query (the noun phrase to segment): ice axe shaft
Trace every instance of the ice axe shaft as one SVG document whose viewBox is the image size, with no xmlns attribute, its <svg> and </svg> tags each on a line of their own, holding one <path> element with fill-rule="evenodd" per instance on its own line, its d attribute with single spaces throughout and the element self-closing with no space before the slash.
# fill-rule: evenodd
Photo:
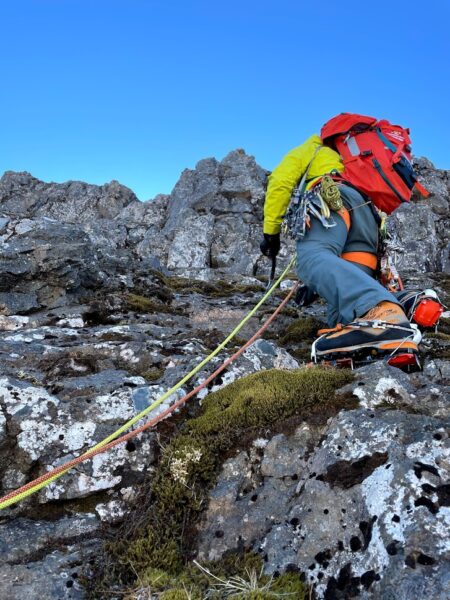
<svg viewBox="0 0 450 600">
<path fill-rule="evenodd" d="M 276 267 L 276 257 L 270 257 L 272 262 L 271 263 L 270 272 L 267 285 L 266 288 L 269 289 L 272 285 L 275 279 Z M 266 256 L 262 254 L 263 255 L 259 256 L 254 264 L 253 269 L 253 276 L 257 275 L 259 269 L 260 261 L 265 259 L 267 257 Z"/>
<path fill-rule="evenodd" d="M 272 262 L 270 271 L 269 280 L 267 285 L 267 289 L 270 289 L 275 279 L 276 265 L 277 263 L 276 256 L 272 256 L 274 257 L 271 257 Z"/>
</svg>

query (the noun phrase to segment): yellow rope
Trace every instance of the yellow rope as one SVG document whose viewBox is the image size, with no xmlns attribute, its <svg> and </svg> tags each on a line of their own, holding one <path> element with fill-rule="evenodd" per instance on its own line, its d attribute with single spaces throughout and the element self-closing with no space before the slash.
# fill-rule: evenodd
<svg viewBox="0 0 450 600">
<path fill-rule="evenodd" d="M 80 456 L 84 456 L 93 450 L 103 447 L 115 439 L 156 408 L 167 399 L 203 368 L 208 363 L 231 341 L 260 307 L 273 293 L 295 263 L 295 255 L 286 268 L 270 288 L 253 308 L 241 321 L 222 343 L 175 385 L 167 391 L 150 405 L 125 423 L 119 428 Z M 71 469 L 70 468 L 55 475 L 44 482 L 39 483 L 14 497 L 0 503 L 0 510 L 5 508 L 35 493 L 61 477 Z"/>
</svg>

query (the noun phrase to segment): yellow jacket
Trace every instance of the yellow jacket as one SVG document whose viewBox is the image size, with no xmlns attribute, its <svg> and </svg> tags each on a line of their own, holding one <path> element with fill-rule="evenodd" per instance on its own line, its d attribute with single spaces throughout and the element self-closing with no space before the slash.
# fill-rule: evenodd
<svg viewBox="0 0 450 600">
<path fill-rule="evenodd" d="M 283 217 L 288 207 L 293 190 L 303 175 L 318 146 L 323 146 L 314 157 L 309 170 L 307 189 L 311 187 L 318 178 L 334 170 L 342 172 L 344 168 L 340 155 L 332 149 L 322 145 L 322 141 L 318 135 L 314 134 L 305 142 L 288 153 L 273 171 L 269 177 L 264 207 L 264 233 L 271 234 L 280 233 Z"/>
</svg>

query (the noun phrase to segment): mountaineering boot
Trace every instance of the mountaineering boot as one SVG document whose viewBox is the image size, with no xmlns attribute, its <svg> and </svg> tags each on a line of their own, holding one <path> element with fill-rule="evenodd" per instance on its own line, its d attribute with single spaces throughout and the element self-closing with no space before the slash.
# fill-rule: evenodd
<svg viewBox="0 0 450 600">
<path fill-rule="evenodd" d="M 335 329 L 318 331 L 323 334 L 314 342 L 312 349 L 312 356 L 314 360 L 320 359 L 341 357 L 348 354 L 357 355 L 364 355 L 376 357 L 392 356 L 398 352 L 416 355 L 418 351 L 418 344 L 422 337 L 416 326 L 411 325 L 401 307 L 393 303 L 385 301 L 377 305 L 360 318 L 345 326 L 339 325 Z"/>
</svg>

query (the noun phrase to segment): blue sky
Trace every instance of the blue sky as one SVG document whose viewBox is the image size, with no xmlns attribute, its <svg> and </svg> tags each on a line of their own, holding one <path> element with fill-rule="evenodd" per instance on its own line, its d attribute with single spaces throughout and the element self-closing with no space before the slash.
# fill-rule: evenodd
<svg viewBox="0 0 450 600">
<path fill-rule="evenodd" d="M 222 2 L 195 0 L 0 0 L 2 27 L 0 50 L 2 143 L 0 147 L 0 170 L 27 170 L 40 179 L 58 181 L 77 179 L 100 184 L 115 178 L 132 188 L 142 200 L 171 191 L 183 168 L 193 168 L 198 160 L 209 156 L 224 157 L 231 149 L 243 148 L 263 166 L 271 170 L 289 149 L 299 144 L 329 118 L 342 111 L 363 113 L 391 120 L 411 128 L 415 155 L 427 155 L 438 167 L 450 169 L 450 38 L 449 34 L 450 4 L 449 0 L 365 1 L 257 0 L 229 0 Z"/>
</svg>

